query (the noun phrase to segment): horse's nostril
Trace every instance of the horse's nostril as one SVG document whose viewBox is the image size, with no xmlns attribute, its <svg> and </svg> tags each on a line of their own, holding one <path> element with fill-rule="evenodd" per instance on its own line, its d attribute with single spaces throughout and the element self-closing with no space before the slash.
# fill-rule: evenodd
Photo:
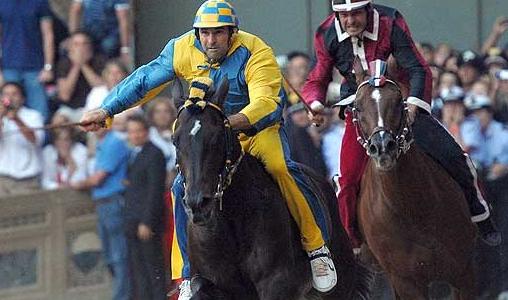
<svg viewBox="0 0 508 300">
<path fill-rule="evenodd" d="M 397 145 L 396 145 L 395 141 L 391 140 L 389 141 L 388 142 L 386 146 L 387 150 L 387 152 L 395 151 L 393 150 L 395 150 Z"/>
<path fill-rule="evenodd" d="M 368 149 L 368 151 L 370 155 L 374 155 L 378 154 L 378 148 L 375 144 L 371 144 Z"/>
</svg>

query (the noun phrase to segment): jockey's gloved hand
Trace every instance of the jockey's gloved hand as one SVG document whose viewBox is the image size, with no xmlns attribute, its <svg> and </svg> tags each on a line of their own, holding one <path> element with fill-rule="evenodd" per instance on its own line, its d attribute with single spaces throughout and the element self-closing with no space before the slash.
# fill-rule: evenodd
<svg viewBox="0 0 508 300">
<path fill-rule="evenodd" d="M 311 110 L 308 114 L 308 117 L 312 124 L 317 127 L 324 123 L 324 115 L 323 117 L 324 106 L 321 102 L 321 101 L 316 100 L 312 102 L 311 102 L 309 106 Z"/>
</svg>

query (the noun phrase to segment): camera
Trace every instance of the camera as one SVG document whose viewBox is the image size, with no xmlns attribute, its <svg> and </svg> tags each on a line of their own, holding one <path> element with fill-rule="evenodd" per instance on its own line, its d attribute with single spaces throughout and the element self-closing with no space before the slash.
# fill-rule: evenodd
<svg viewBox="0 0 508 300">
<path fill-rule="evenodd" d="M 508 80 L 508 69 L 503 69 L 498 71 L 497 71 L 495 75 L 497 79 L 502 80 Z"/>
<path fill-rule="evenodd" d="M 9 98 L 3 98 L 1 99 L 1 103 L 6 109 L 7 110 L 14 110 L 16 107 L 15 106 Z"/>
</svg>

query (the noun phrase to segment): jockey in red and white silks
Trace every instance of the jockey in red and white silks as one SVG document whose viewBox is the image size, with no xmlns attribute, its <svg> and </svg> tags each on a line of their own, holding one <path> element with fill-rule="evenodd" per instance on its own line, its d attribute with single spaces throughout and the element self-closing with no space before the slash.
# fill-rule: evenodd
<svg viewBox="0 0 508 300">
<path fill-rule="evenodd" d="M 369 63 L 377 59 L 387 60 L 392 54 L 400 68 L 391 77 L 403 86 L 408 87 L 407 98 L 411 120 L 417 119 L 413 126 L 413 130 L 416 144 L 443 166 L 464 190 L 470 209 L 473 222 L 478 222 L 482 237 L 489 244 L 499 244 L 500 237 L 491 224 L 489 208 L 478 186 L 476 173 L 469 158 L 437 120 L 430 116 L 430 109 L 432 82 L 432 76 L 428 65 L 416 48 L 407 24 L 401 14 L 394 8 L 372 4 L 370 0 L 332 0 L 333 13 L 322 22 L 315 35 L 315 48 L 316 62 L 303 89 L 303 98 L 314 111 L 313 121 L 319 122 L 319 116 L 325 100 L 327 87 L 332 78 L 332 71 L 335 66 L 344 78 L 341 84 L 341 103 L 353 102 L 357 86 L 356 79 L 353 73 L 353 62 L 356 56 L 364 70 L 368 69 Z M 339 180 L 340 190 L 338 198 L 341 219 L 354 247 L 360 247 L 361 239 L 356 222 L 357 195 L 360 189 L 360 183 L 368 158 L 364 149 L 358 142 L 351 114 L 346 112 L 345 120 L 346 126 L 340 157 L 340 175 Z M 436 137 L 445 141 L 444 145 L 435 145 Z"/>
</svg>

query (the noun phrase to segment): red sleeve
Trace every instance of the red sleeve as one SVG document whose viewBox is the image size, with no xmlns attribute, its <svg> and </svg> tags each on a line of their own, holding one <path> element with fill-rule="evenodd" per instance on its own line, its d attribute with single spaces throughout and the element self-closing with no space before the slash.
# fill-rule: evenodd
<svg viewBox="0 0 508 300">
<path fill-rule="evenodd" d="M 332 79 L 332 73 L 334 62 L 334 60 L 326 48 L 325 43 L 324 34 L 330 26 L 334 26 L 334 16 L 331 15 L 321 24 L 316 33 L 314 39 L 315 55 L 316 61 L 308 76 L 302 91 L 302 95 L 306 103 L 309 104 L 317 100 L 324 103 L 326 96 L 327 88 L 329 83 Z"/>
<path fill-rule="evenodd" d="M 409 73 L 409 83 L 410 87 L 409 96 L 418 98 L 430 104 L 431 103 L 432 83 L 432 74 L 428 64 L 417 49 L 411 35 L 408 25 L 400 14 L 396 17 L 392 31 L 393 54 L 400 66 Z"/>
</svg>

